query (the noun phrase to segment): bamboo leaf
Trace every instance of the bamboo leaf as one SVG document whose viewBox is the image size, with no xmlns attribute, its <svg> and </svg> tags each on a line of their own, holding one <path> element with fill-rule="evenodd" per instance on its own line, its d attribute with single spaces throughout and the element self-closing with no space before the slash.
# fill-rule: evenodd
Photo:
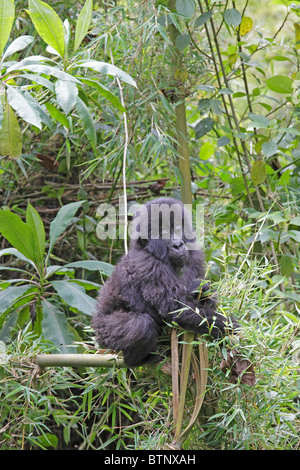
<svg viewBox="0 0 300 470">
<path fill-rule="evenodd" d="M 1 55 L 5 47 L 9 37 L 13 23 L 15 15 L 15 11 L 14 0 L 0 0 L 0 55 Z"/>
<path fill-rule="evenodd" d="M 125 108 L 122 105 L 118 97 L 112 93 L 109 89 L 102 84 L 101 84 L 97 81 L 92 79 L 82 78 L 81 81 L 86 84 L 93 87 L 103 96 L 114 106 L 122 112 L 126 112 Z"/>
<path fill-rule="evenodd" d="M 77 111 L 80 119 L 81 119 L 84 129 L 85 133 L 91 144 L 94 149 L 96 147 L 97 139 L 94 121 L 93 120 L 89 109 L 82 100 L 78 97 L 77 99 L 76 106 Z"/>
<path fill-rule="evenodd" d="M 71 345 L 74 338 L 69 327 L 67 320 L 64 313 L 57 308 L 56 306 L 45 300 L 42 303 L 43 318 L 42 323 L 42 330 L 45 337 L 53 343 L 57 347 L 59 352 L 62 353 L 76 352 Z"/>
<path fill-rule="evenodd" d="M 53 119 L 57 120 L 57 121 L 68 129 L 70 128 L 69 122 L 66 116 L 58 110 L 55 106 L 48 102 L 49 103 L 45 103 L 45 105 L 50 114 Z"/>
<path fill-rule="evenodd" d="M 78 285 L 73 282 L 63 280 L 61 281 L 52 281 L 51 283 L 54 288 L 63 301 L 67 303 L 70 307 L 75 308 L 84 313 L 89 315 L 93 315 L 96 304 L 96 300 L 87 295 L 83 287 Z"/>
<path fill-rule="evenodd" d="M 13 158 L 17 158 L 21 156 L 22 152 L 22 135 L 20 127 L 17 118 L 8 103 L 7 103 L 3 114 L 2 127 L 0 133 L 0 155 L 9 157 Z"/>
<path fill-rule="evenodd" d="M 29 10 L 30 16 L 38 33 L 45 42 L 54 49 L 55 49 L 62 58 L 64 57 L 64 50 L 65 46 L 64 39 L 64 29 L 62 21 L 50 5 L 40 0 L 29 0 Z"/>
<path fill-rule="evenodd" d="M 75 33 L 74 51 L 76 51 L 80 45 L 83 39 L 86 35 L 90 26 L 92 18 L 93 4 L 92 0 L 86 0 L 86 2 L 78 17 L 76 24 Z"/>
<path fill-rule="evenodd" d="M 60 209 L 55 218 L 50 224 L 50 236 L 49 253 L 50 253 L 56 240 L 72 222 L 74 216 L 79 208 L 85 201 L 80 201 L 71 203 L 64 206 Z"/>
</svg>

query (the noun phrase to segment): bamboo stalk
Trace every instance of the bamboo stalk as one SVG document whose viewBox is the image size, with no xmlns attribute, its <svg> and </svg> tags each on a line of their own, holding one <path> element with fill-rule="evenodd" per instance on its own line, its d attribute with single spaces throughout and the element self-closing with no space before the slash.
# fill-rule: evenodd
<svg viewBox="0 0 300 470">
<path fill-rule="evenodd" d="M 114 366 L 122 368 L 127 367 L 124 362 L 123 359 L 114 354 L 74 354 L 39 354 L 34 358 L 34 362 L 39 366 L 43 368 L 52 366 L 87 367 L 105 367 L 109 368 Z"/>
</svg>

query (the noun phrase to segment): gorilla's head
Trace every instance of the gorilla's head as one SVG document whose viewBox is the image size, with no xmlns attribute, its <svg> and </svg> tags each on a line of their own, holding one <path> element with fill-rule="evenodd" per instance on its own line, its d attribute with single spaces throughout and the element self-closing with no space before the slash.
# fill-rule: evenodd
<svg viewBox="0 0 300 470">
<path fill-rule="evenodd" d="M 167 263 L 171 263 L 175 267 L 180 267 L 187 263 L 189 255 L 188 245 L 195 242 L 195 233 L 192 228 L 192 220 L 190 212 L 184 206 L 181 201 L 171 198 L 164 198 L 162 197 L 146 203 L 145 205 L 139 207 L 136 211 L 130 233 L 132 239 L 132 245 L 139 249 L 145 249 L 155 257 Z"/>
</svg>

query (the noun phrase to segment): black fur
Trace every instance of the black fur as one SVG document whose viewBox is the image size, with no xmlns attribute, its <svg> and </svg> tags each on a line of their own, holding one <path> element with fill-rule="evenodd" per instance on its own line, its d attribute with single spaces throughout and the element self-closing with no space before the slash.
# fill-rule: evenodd
<svg viewBox="0 0 300 470">
<path fill-rule="evenodd" d="M 98 300 L 96 312 L 92 320 L 92 325 L 96 333 L 99 344 L 107 348 L 118 350 L 123 352 L 125 363 L 131 367 L 156 361 L 158 356 L 153 354 L 156 350 L 157 340 L 163 325 L 174 322 L 185 330 L 203 334 L 210 332 L 214 337 L 224 333 L 226 329 L 238 326 L 235 320 L 230 321 L 216 312 L 216 300 L 213 295 L 205 295 L 210 286 L 206 282 L 202 289 L 203 295 L 199 298 L 199 293 L 194 292 L 204 278 L 204 265 L 202 252 L 199 248 L 195 250 L 186 250 L 186 236 L 174 240 L 173 229 L 169 238 L 163 240 L 161 230 L 159 239 L 142 239 L 132 240 L 128 255 L 123 256 L 115 268 L 112 275 L 102 288 Z M 179 201 L 169 198 L 160 198 L 146 204 L 147 212 L 148 236 L 151 235 L 151 217 L 150 210 L 152 204 L 177 204 L 179 208 L 181 217 L 191 230 L 191 217 Z"/>
</svg>

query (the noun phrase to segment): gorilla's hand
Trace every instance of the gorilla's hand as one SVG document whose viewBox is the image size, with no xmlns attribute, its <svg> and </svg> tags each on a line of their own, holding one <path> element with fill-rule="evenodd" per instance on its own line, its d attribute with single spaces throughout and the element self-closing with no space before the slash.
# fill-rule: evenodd
<svg viewBox="0 0 300 470">
<path fill-rule="evenodd" d="M 208 295 L 210 290 L 210 283 L 203 279 L 201 279 L 197 278 L 190 282 L 188 286 L 188 290 L 191 295 L 196 299 L 200 299 Z"/>
</svg>

